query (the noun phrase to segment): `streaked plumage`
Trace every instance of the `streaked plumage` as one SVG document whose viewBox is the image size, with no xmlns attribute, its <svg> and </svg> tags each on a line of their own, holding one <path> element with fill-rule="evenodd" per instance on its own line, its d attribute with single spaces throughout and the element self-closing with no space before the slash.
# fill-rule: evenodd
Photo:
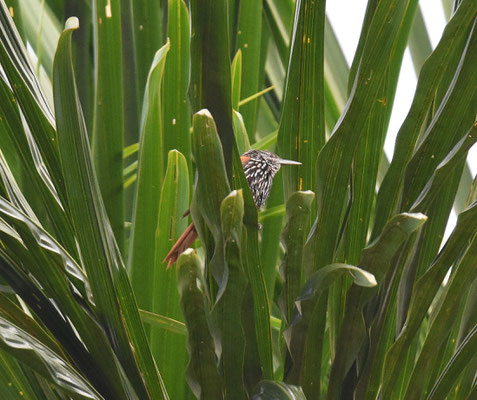
<svg viewBox="0 0 477 400">
<path fill-rule="evenodd" d="M 242 159 L 248 159 L 243 165 L 244 171 L 255 202 L 258 208 L 261 208 L 265 203 L 270 193 L 274 176 L 280 170 L 280 157 L 268 151 L 251 150 L 243 154 Z"/>
<path fill-rule="evenodd" d="M 301 163 L 294 161 L 282 159 L 275 154 L 268 151 L 256 150 L 250 150 L 242 155 L 241 159 L 245 174 L 255 202 L 258 208 L 262 207 L 270 194 L 273 178 L 280 169 L 281 165 L 287 164 L 300 165 Z M 168 268 L 177 260 L 178 256 L 188 248 L 194 241 L 197 237 L 197 233 L 192 222 L 184 232 L 171 249 L 163 261 L 164 262 L 168 261 Z"/>
</svg>

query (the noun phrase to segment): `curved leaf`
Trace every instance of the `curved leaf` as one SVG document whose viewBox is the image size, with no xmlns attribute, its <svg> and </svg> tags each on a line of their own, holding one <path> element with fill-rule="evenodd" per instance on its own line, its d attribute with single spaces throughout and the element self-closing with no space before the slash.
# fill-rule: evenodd
<svg viewBox="0 0 477 400">
<path fill-rule="evenodd" d="M 387 393 L 392 393 L 394 383 L 396 383 L 392 376 L 398 374 L 397 370 L 405 358 L 409 350 L 409 347 L 415 336 L 436 294 L 440 287 L 449 267 L 457 260 L 467 246 L 468 241 L 475 233 L 477 228 L 473 222 L 477 214 L 477 203 L 474 203 L 458 216 L 457 225 L 437 258 L 428 269 L 417 281 L 413 290 L 415 294 L 412 298 L 406 320 L 402 330 L 396 340 L 388 350 L 386 354 L 385 363 L 383 369 L 383 390 Z"/>
<path fill-rule="evenodd" d="M 357 267 L 345 264 L 334 263 L 324 267 L 310 276 L 305 285 L 300 296 L 296 299 L 296 310 L 294 318 L 284 334 L 290 352 L 292 365 L 286 381 L 302 386 L 309 397 L 319 388 L 320 382 L 319 366 L 321 365 L 321 353 L 320 342 L 316 343 L 316 325 L 317 317 L 316 310 L 320 308 L 322 298 L 326 299 L 327 289 L 340 277 L 345 273 L 350 273 L 356 285 L 371 287 L 376 286 L 376 281 L 373 275 Z"/>
<path fill-rule="evenodd" d="M 75 398 L 100 400 L 104 398 L 95 391 L 93 387 L 66 361 L 56 354 L 45 345 L 0 315 L 0 347 L 9 352 L 19 359 L 27 362 L 37 372 L 55 384 L 59 386 Z"/>
<path fill-rule="evenodd" d="M 447 25 L 440 41 L 434 52 L 430 56 L 422 67 L 412 105 L 398 133 L 395 150 L 392 162 L 378 193 L 376 208 L 376 218 L 373 230 L 373 238 L 379 234 L 387 220 L 392 216 L 396 209 L 406 166 L 412 155 L 418 136 L 436 92 L 445 74 L 449 72 L 451 61 L 459 56 L 458 51 L 465 41 L 470 28 L 475 16 L 475 8 L 472 0 L 463 0 L 458 9 Z"/>
<path fill-rule="evenodd" d="M 20 182 L 22 178 L 29 183 L 24 187 L 25 195 L 32 207 L 37 210 L 36 214 L 41 218 L 43 223 L 52 224 L 55 235 L 77 259 L 77 251 L 72 230 L 61 204 L 57 191 L 47 170 L 43 159 L 39 153 L 38 148 L 28 128 L 24 129 L 20 113 L 12 93 L 4 81 L 0 78 L 0 112 L 2 113 L 0 143 L 1 148 L 8 151 L 2 151 L 2 164 L 4 164 L 3 155 L 9 166 L 15 166 L 16 160 L 21 166 L 21 174 L 16 170 L 15 179 Z M 48 218 L 42 218 L 45 210 Z"/>
<path fill-rule="evenodd" d="M 65 191 L 61 167 L 60 166 L 59 153 L 56 133 L 54 129 L 55 123 L 53 114 L 28 59 L 26 50 L 11 19 L 10 14 L 3 0 L 0 5 L 0 24 L 3 28 L 0 32 L 0 62 L 15 95 L 16 100 L 23 110 L 29 110 L 24 115 L 41 157 L 63 204 L 65 199 Z"/>
<path fill-rule="evenodd" d="M 239 154 L 243 154 L 250 149 L 250 145 L 243 119 L 240 113 L 234 110 L 233 111 L 233 120 L 235 137 Z"/>
<path fill-rule="evenodd" d="M 354 285 L 348 290 L 346 298 L 346 305 L 344 318 L 336 347 L 336 354 L 332 365 L 329 384 L 328 399 L 334 399 L 339 397 L 346 374 L 358 355 L 361 348 L 368 334 L 363 315 L 365 305 L 376 293 L 378 289 L 367 289 Z M 382 286 L 385 275 L 393 266 L 393 259 L 403 244 L 413 232 L 420 228 L 426 222 L 427 217 L 419 213 L 413 214 L 403 213 L 395 216 L 387 223 L 379 237 L 362 251 L 359 266 L 375 276 L 377 282 Z"/>
</svg>

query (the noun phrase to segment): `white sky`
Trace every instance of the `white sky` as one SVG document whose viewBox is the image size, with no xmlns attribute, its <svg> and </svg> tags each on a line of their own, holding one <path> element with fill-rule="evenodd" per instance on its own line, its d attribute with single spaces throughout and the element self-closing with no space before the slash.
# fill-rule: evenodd
<svg viewBox="0 0 477 400">
<path fill-rule="evenodd" d="M 351 64 L 358 42 L 362 23 L 366 8 L 367 0 L 328 0 L 326 6 L 328 15 L 349 64 Z M 397 132 L 407 114 L 413 98 L 417 81 L 411 59 L 410 52 L 406 49 L 403 61 L 387 138 L 385 145 L 385 152 L 391 160 Z M 433 48 L 437 45 L 444 29 L 446 22 L 441 0 L 420 0 L 420 5 Z M 474 146 L 469 155 L 470 166 L 473 175 L 477 174 L 477 146 Z"/>
<path fill-rule="evenodd" d="M 327 0 L 326 11 L 349 64 L 351 64 L 358 42 L 362 23 L 366 8 L 367 0 Z M 413 98 L 417 81 L 411 59 L 410 52 L 406 49 L 404 56 L 387 137 L 384 148 L 387 155 L 391 160 L 397 132 L 407 114 Z M 438 44 L 446 23 L 444 12 L 441 0 L 420 0 L 419 2 L 433 49 Z M 469 153 L 468 160 L 473 177 L 477 174 L 477 146 L 474 145 Z M 443 243 L 455 225 L 456 215 L 452 210 Z"/>
</svg>

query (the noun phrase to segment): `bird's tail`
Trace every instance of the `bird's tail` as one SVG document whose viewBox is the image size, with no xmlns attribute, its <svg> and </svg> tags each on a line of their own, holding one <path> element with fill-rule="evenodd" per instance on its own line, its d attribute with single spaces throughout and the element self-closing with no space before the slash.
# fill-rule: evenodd
<svg viewBox="0 0 477 400">
<path fill-rule="evenodd" d="M 186 229 L 173 246 L 169 252 L 164 259 L 162 263 L 168 261 L 167 269 L 169 269 L 173 263 L 175 263 L 180 254 L 184 252 L 188 248 L 189 248 L 198 236 L 193 223 L 191 223 Z"/>
</svg>

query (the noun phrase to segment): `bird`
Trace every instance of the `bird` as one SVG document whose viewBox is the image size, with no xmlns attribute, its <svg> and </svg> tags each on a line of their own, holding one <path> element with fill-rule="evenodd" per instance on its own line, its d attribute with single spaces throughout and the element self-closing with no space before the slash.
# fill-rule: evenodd
<svg viewBox="0 0 477 400">
<path fill-rule="evenodd" d="M 264 205 L 270 193 L 274 176 L 280 169 L 281 165 L 301 165 L 299 161 L 286 160 L 271 152 L 263 150 L 250 150 L 240 156 L 246 179 L 251 190 L 254 201 L 259 210 Z M 193 223 L 191 223 L 179 238 L 164 259 L 162 263 L 168 262 L 167 270 L 173 263 L 175 263 L 180 254 L 192 245 L 198 235 Z M 189 211 L 187 211 L 184 216 L 188 215 Z"/>
</svg>

